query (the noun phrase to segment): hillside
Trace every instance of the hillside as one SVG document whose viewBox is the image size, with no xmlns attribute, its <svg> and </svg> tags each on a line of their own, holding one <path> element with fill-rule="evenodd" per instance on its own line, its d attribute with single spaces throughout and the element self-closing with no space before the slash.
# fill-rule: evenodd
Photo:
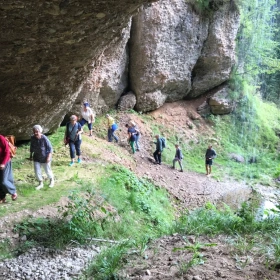
<svg viewBox="0 0 280 280">
<path fill-rule="evenodd" d="M 49 138 L 56 143 L 53 161 L 53 169 L 56 179 L 56 185 L 54 189 L 45 188 L 41 191 L 36 191 L 34 187 L 36 184 L 31 163 L 25 159 L 28 155 L 28 145 L 23 144 L 19 149 L 18 155 L 14 163 L 14 174 L 18 187 L 19 197 L 17 201 L 0 205 L 1 227 L 1 236 L 3 240 L 9 239 L 16 245 L 23 242 L 22 235 L 13 232 L 13 226 L 26 218 L 52 218 L 58 215 L 57 205 L 63 206 L 67 205 L 69 191 L 73 189 L 84 190 L 82 181 L 89 182 L 99 192 L 99 187 L 98 183 L 101 177 L 107 180 L 106 166 L 113 165 L 125 167 L 134 173 L 139 178 L 145 178 L 157 187 L 166 189 L 171 203 L 175 210 L 174 215 L 178 217 L 187 210 L 203 207 L 208 202 L 219 205 L 225 203 L 235 208 L 252 196 L 252 189 L 246 181 L 237 181 L 228 175 L 227 168 L 219 161 L 219 157 L 215 161 L 212 176 L 205 176 L 204 155 L 208 143 L 212 143 L 219 155 L 223 148 L 216 135 L 211 121 L 201 118 L 196 112 L 197 106 L 202 103 L 203 97 L 194 101 L 183 101 L 166 104 L 159 109 L 148 115 L 143 115 L 132 112 L 112 112 L 118 122 L 119 128 L 117 133 L 120 138 L 119 143 L 107 143 L 106 138 L 106 127 L 104 118 L 97 119 L 94 130 L 94 137 L 89 137 L 86 128 L 83 136 L 82 153 L 82 164 L 76 164 L 72 167 L 68 167 L 68 149 L 63 146 L 62 141 L 63 129 Z M 230 240 L 224 235 L 209 237 L 190 235 L 183 235 L 175 233 L 171 236 L 167 236 L 148 244 L 143 256 L 134 255 L 129 258 L 126 269 L 121 271 L 122 279 L 216 279 L 220 278 L 233 279 L 278 279 L 277 273 L 265 268 L 260 254 L 254 253 L 237 257 L 234 246 L 230 244 Z M 188 159 L 188 151 L 184 149 L 184 173 L 170 168 L 171 164 L 170 157 L 172 158 L 175 152 L 174 143 L 179 142 L 192 149 L 190 143 L 198 144 L 203 140 L 207 144 L 197 155 L 198 164 Z M 193 256 L 191 252 L 184 250 L 173 252 L 174 248 L 199 243 L 203 246 L 207 243 L 218 244 L 212 247 L 203 248 L 203 260 L 207 260 L 206 265 L 196 266 L 188 270 L 186 264 Z M 141 150 L 132 155 L 126 140 L 126 131 L 125 124 L 132 119 L 136 122 L 141 131 Z M 152 153 L 155 147 L 153 143 L 155 134 L 160 133 L 167 138 L 167 147 L 163 156 L 163 162 L 161 166 L 153 164 Z M 7 279 L 5 275 L 13 275 L 9 265 L 5 265 L 1 270 L 0 279 Z M 117 211 L 115 206 L 106 205 L 107 211 L 112 212 Z M 264 186 L 256 185 L 253 188 L 263 190 Z M 199 171 L 195 172 L 193 164 L 199 167 Z M 22 276 L 9 279 L 27 279 Z"/>
</svg>

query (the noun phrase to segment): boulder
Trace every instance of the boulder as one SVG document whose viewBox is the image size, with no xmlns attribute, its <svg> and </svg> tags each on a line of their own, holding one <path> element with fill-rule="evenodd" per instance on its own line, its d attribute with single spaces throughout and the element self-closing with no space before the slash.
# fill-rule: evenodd
<svg viewBox="0 0 280 280">
<path fill-rule="evenodd" d="M 245 161 L 244 157 L 238 154 L 232 153 L 230 155 L 229 153 L 229 158 L 236 161 L 237 162 L 242 163 L 246 162 Z"/>
<path fill-rule="evenodd" d="M 150 5 L 145 5 L 139 14 L 133 18 L 130 45 L 130 62 L 129 71 L 131 88 L 137 97 L 136 109 L 145 112 L 154 110 L 163 105 L 163 103 L 182 99 L 187 96 L 191 88 L 191 74 L 194 66 L 199 58 L 204 42 L 207 37 L 208 25 L 209 19 L 200 13 L 196 13 L 191 5 L 184 0 L 161 0 Z"/>
<path fill-rule="evenodd" d="M 132 92 L 130 92 L 120 97 L 118 105 L 118 109 L 122 111 L 130 110 L 134 108 L 136 104 L 136 97 L 134 93 Z"/>
<path fill-rule="evenodd" d="M 235 106 L 235 102 L 230 98 L 229 93 L 229 89 L 228 87 L 224 87 L 216 92 L 215 94 L 210 97 L 208 102 L 209 104 L 211 113 L 215 115 L 219 115 L 228 114 L 232 112 L 234 110 Z"/>
<path fill-rule="evenodd" d="M 202 52 L 194 68 L 192 75 L 193 78 L 192 89 L 188 97 L 196 97 L 219 85 L 220 85 L 229 79 L 232 67 L 235 63 L 235 41 L 237 33 L 239 27 L 240 17 L 238 10 L 232 5 L 232 1 L 228 1 L 220 5 L 219 6 L 217 11 L 213 12 L 210 21 L 208 37 L 203 47 Z"/>
</svg>

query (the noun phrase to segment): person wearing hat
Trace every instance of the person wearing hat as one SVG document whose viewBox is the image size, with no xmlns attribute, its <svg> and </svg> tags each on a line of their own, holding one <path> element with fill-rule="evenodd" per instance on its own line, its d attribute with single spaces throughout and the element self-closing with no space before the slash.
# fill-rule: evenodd
<svg viewBox="0 0 280 280">
<path fill-rule="evenodd" d="M 93 112 L 91 108 L 90 107 L 88 102 L 86 102 L 83 104 L 83 108 L 81 112 L 81 120 L 80 118 L 79 122 L 82 127 L 87 123 L 88 127 L 88 128 L 90 132 L 89 136 L 92 136 L 92 124 L 93 124 L 95 120 Z"/>
<path fill-rule="evenodd" d="M 112 142 L 114 137 L 116 142 L 118 142 L 118 138 L 114 133 L 117 128 L 117 125 L 112 117 L 108 114 L 106 114 L 107 121 L 108 133 L 108 142 Z"/>
<path fill-rule="evenodd" d="M 76 155 L 76 153 L 78 158 L 77 162 L 81 164 L 80 154 L 81 156 L 81 151 L 80 147 L 81 147 L 82 140 L 81 136 L 82 130 L 81 124 L 77 121 L 77 116 L 73 114 L 70 118 L 70 122 L 67 123 L 64 138 L 64 143 L 66 143 L 66 140 L 69 139 L 69 145 L 71 161 L 69 165 L 71 167 L 74 163 Z"/>
<path fill-rule="evenodd" d="M 33 135 L 31 136 L 30 147 L 30 160 L 33 160 L 34 164 L 34 168 L 35 174 L 36 177 L 39 182 L 39 184 L 36 188 L 36 190 L 39 190 L 43 188 L 43 179 L 41 171 L 41 166 L 44 169 L 46 174 L 50 181 L 49 186 L 50 188 L 54 187 L 54 178 L 53 173 L 51 167 L 51 162 L 53 150 L 52 145 L 50 141 L 46 136 L 42 134 L 43 129 L 40 125 L 36 125 L 34 126 L 33 127 Z"/>
<path fill-rule="evenodd" d="M 0 203 L 5 203 L 6 201 L 6 194 L 10 194 L 12 198 L 12 200 L 16 200 L 17 198 L 16 188 L 14 184 L 14 183 L 11 160 L 10 151 L 8 143 L 6 139 L 3 135 L 0 135 Z"/>
</svg>

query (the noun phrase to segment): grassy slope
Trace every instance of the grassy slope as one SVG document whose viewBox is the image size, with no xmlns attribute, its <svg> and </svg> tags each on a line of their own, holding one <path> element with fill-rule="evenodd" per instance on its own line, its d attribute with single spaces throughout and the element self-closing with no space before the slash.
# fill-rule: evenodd
<svg viewBox="0 0 280 280">
<path fill-rule="evenodd" d="M 95 194 L 92 198 L 97 201 L 103 201 L 96 210 L 102 211 L 104 207 L 106 219 L 99 219 L 94 228 L 96 236 L 114 239 L 127 239 L 136 240 L 142 247 L 151 238 L 172 232 L 172 227 L 175 215 L 171 202 L 166 192 L 154 187 L 151 183 L 143 181 L 126 169 L 116 164 L 112 164 L 101 158 L 102 152 L 107 149 L 129 162 L 134 163 L 128 154 L 124 153 L 121 147 L 113 145 L 108 146 L 107 142 L 98 138 L 92 139 L 83 136 L 83 152 L 88 156 L 85 162 L 72 168 L 68 167 L 69 159 L 69 150 L 64 147 L 62 142 L 64 128 L 60 128 L 57 132 L 49 137 L 54 147 L 54 154 L 53 169 L 56 179 L 56 186 L 52 189 L 46 187 L 41 191 L 35 191 L 36 182 L 31 162 L 26 159 L 29 155 L 29 144 L 23 144 L 18 148 L 17 156 L 13 161 L 14 173 L 20 198 L 14 203 L 9 203 L 0 207 L 0 217 L 26 209 L 36 210 L 40 207 L 58 202 L 63 197 L 75 192 L 77 196 L 88 191 Z M 183 137 L 179 139 L 168 126 L 163 126 L 151 117 L 143 115 L 137 115 L 154 134 L 161 133 L 167 138 L 169 147 L 162 156 L 165 162 L 171 162 L 174 155 L 173 144 L 179 141 L 183 149 L 185 169 L 204 173 L 203 158 L 205 150 L 209 142 L 214 143 L 219 155 L 215 161 L 217 177 L 221 178 L 226 174 L 243 180 L 245 178 L 272 185 L 272 178 L 280 174 L 279 161 L 279 154 L 274 147 L 280 143 L 275 135 L 275 131 L 280 130 L 279 123 L 279 110 L 271 104 L 261 103 L 259 99 L 254 97 L 249 104 L 254 104 L 254 110 L 247 104 L 243 105 L 244 119 L 238 119 L 241 114 L 211 117 L 209 121 L 216 133 L 207 137 L 198 135 L 194 140 L 188 140 Z M 228 153 L 235 152 L 247 158 L 253 154 L 259 158 L 257 164 L 245 165 L 233 162 L 228 159 Z M 106 138 L 106 132 L 104 128 L 105 118 L 97 118 L 95 126 L 95 133 L 102 138 Z M 253 133 L 247 134 L 248 129 L 257 130 L 259 136 L 255 137 Z M 74 201 L 75 208 L 80 202 Z M 243 131 L 245 135 L 239 135 Z"/>
</svg>

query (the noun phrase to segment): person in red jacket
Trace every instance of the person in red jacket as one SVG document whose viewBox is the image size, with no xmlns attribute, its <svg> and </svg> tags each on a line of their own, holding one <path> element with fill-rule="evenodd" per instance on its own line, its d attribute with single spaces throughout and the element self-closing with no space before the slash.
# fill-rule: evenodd
<svg viewBox="0 0 280 280">
<path fill-rule="evenodd" d="M 1 135 L 0 136 L 0 203 L 2 203 L 6 202 L 6 194 L 11 194 L 12 200 L 16 200 L 17 198 L 16 188 L 14 184 L 11 161 L 9 146 L 7 141 L 5 137 Z"/>
</svg>

